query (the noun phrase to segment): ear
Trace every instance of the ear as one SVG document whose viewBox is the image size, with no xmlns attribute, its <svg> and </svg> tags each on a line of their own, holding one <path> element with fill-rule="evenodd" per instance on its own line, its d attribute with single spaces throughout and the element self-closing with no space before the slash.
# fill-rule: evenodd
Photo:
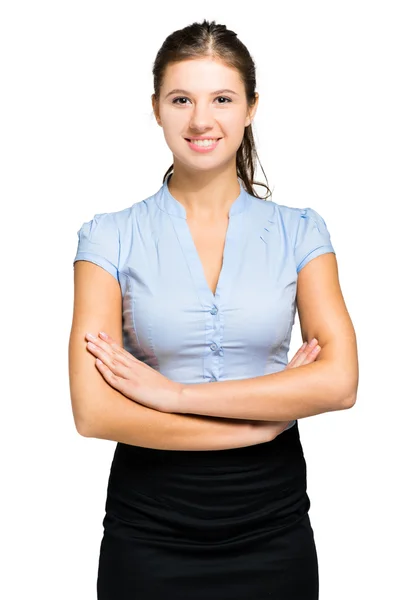
<svg viewBox="0 0 418 600">
<path fill-rule="evenodd" d="M 253 120 L 257 111 L 259 98 L 259 95 L 256 91 L 255 95 L 255 99 L 253 104 L 249 109 L 247 117 L 245 121 L 245 127 L 249 126 Z"/>
<path fill-rule="evenodd" d="M 161 126 L 161 121 L 159 113 L 159 107 L 158 102 L 154 93 L 151 97 L 152 101 L 152 106 L 154 114 L 154 115 L 159 126 Z"/>
</svg>

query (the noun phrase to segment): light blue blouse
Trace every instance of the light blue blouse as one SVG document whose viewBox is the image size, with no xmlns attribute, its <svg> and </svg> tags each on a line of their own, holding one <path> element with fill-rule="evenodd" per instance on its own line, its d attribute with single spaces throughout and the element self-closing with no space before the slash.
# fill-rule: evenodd
<svg viewBox="0 0 418 600">
<path fill-rule="evenodd" d="M 123 301 L 123 345 L 126 350 L 173 381 L 192 384 L 251 378 L 281 371 L 286 367 L 292 329 L 295 317 L 298 272 L 311 260 L 324 253 L 335 252 L 324 220 L 313 208 L 295 208 L 259 199 L 246 192 L 240 180 L 240 194 L 231 206 L 222 267 L 215 295 L 210 290 L 186 220 L 186 210 L 170 193 L 166 180 L 157 193 L 120 211 L 97 214 L 78 231 L 78 247 L 74 261 L 87 260 L 107 270 L 120 284 Z"/>
</svg>

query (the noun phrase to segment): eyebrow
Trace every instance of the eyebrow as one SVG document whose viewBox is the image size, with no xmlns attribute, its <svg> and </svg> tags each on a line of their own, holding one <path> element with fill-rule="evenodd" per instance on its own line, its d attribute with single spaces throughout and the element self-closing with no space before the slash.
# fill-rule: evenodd
<svg viewBox="0 0 418 600">
<path fill-rule="evenodd" d="M 191 95 L 189 94 L 191 93 L 186 90 L 182 89 L 173 89 L 164 97 L 166 98 L 171 95 L 177 93 L 185 94 L 186 95 Z M 212 92 L 213 96 L 214 95 L 225 93 L 233 94 L 237 96 L 239 95 L 234 91 L 230 89 L 223 89 Z"/>
</svg>

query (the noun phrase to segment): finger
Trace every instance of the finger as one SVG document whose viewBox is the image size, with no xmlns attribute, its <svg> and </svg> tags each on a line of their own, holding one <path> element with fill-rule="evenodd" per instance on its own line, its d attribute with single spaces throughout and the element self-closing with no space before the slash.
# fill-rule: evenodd
<svg viewBox="0 0 418 600">
<path fill-rule="evenodd" d="M 129 366 L 128 356 L 132 356 L 127 353 L 123 354 L 118 350 L 116 343 L 113 346 L 99 337 L 94 336 L 90 333 L 87 333 L 86 336 L 90 343 L 92 343 L 101 349 L 108 353 L 108 355 L 119 361 L 119 362 L 127 367 Z"/>
<path fill-rule="evenodd" d="M 112 371 L 113 374 L 117 376 L 126 378 L 129 372 L 129 368 L 125 365 L 111 352 L 110 354 L 103 348 L 95 343 L 89 341 L 87 344 L 87 348 L 91 354 L 100 359 L 105 366 Z"/>
<path fill-rule="evenodd" d="M 302 354 L 303 354 L 306 349 L 306 348 L 308 344 L 307 342 L 304 342 L 296 353 L 294 357 L 294 358 L 298 357 Z"/>
<path fill-rule="evenodd" d="M 97 358 L 95 362 L 97 368 L 105 380 L 115 389 L 122 393 L 125 397 L 134 401 L 138 402 L 136 396 L 132 395 L 132 384 L 127 378 L 119 377 L 98 358 Z"/>
<path fill-rule="evenodd" d="M 315 349 L 318 345 L 318 341 L 314 337 L 309 343 L 303 350 L 296 359 L 294 365 L 291 365 L 296 367 L 313 362 L 313 359 L 317 356 L 317 352 Z"/>
<path fill-rule="evenodd" d="M 134 356 L 128 352 L 109 335 L 101 330 L 98 335 L 99 335 L 99 339 L 108 344 L 108 345 L 115 353 L 119 354 L 123 357 L 128 361 L 137 360 Z"/>
<path fill-rule="evenodd" d="M 114 352 L 122 357 L 126 360 L 126 366 L 129 367 L 132 361 L 140 363 L 141 367 L 151 370 L 154 370 L 154 368 L 142 361 L 138 359 L 130 353 L 128 352 L 119 344 L 108 334 L 102 331 L 99 334 L 100 338 L 106 339 L 109 346 Z"/>
<path fill-rule="evenodd" d="M 98 357 L 95 362 L 97 368 L 107 383 L 120 392 L 128 398 L 130 398 L 129 393 L 129 386 L 127 381 L 125 378 L 117 376 L 106 364 L 101 361 Z"/>
<path fill-rule="evenodd" d="M 293 364 L 302 353 L 305 349 L 307 345 L 307 342 L 304 342 L 292 359 L 288 364 L 288 366 L 293 366 Z"/>
<path fill-rule="evenodd" d="M 302 350 L 295 356 L 295 360 L 293 365 L 292 366 L 296 367 L 300 366 L 305 363 L 307 356 L 311 350 L 313 341 L 311 340 L 310 344 L 306 343 L 305 344 Z"/>
<path fill-rule="evenodd" d="M 318 344 L 311 350 L 312 351 L 308 353 L 307 358 L 311 358 L 316 356 L 320 351 L 321 350 L 321 346 Z"/>
<path fill-rule="evenodd" d="M 118 389 L 118 383 L 119 379 L 113 372 L 100 358 L 96 358 L 95 364 L 101 374 L 104 378 L 110 385 L 116 389 Z"/>
<path fill-rule="evenodd" d="M 314 362 L 318 355 L 320 351 L 321 348 L 318 343 L 310 352 L 307 352 L 302 363 L 301 362 L 302 365 L 307 364 Z"/>
</svg>

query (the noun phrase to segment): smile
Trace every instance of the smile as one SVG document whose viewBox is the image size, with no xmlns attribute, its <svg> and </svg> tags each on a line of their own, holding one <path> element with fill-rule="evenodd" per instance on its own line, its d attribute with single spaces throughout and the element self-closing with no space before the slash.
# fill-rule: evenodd
<svg viewBox="0 0 418 600">
<path fill-rule="evenodd" d="M 204 140 L 195 140 L 185 138 L 190 148 L 198 152 L 208 152 L 213 150 L 218 144 L 221 138 L 216 138 Z"/>
</svg>

